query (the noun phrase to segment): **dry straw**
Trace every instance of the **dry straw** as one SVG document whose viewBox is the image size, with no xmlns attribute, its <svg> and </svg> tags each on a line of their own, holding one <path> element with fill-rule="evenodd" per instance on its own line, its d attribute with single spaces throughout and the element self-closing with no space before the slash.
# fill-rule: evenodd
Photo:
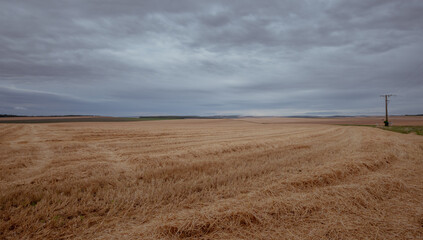
<svg viewBox="0 0 423 240">
<path fill-rule="evenodd" d="M 423 239 L 423 137 L 406 135 L 370 128 L 321 125 L 263 124 L 230 120 L 175 120 L 171 121 L 124 123 L 78 123 L 26 125 L 0 125 L 0 239 L 394 239 Z"/>
</svg>

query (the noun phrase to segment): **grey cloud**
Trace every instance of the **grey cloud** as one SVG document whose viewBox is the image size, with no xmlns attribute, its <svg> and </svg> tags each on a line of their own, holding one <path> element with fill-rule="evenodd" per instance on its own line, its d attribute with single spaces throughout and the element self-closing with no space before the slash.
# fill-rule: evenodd
<svg viewBox="0 0 423 240">
<path fill-rule="evenodd" d="M 0 87 L 0 101 L 2 104 L 0 108 L 1 112 L 12 111 L 34 115 L 43 114 L 49 114 L 50 112 L 54 112 L 66 114 L 70 112 L 79 108 L 84 108 L 84 101 L 56 94 L 36 91 L 18 89 L 14 88 L 10 88 Z"/>
<path fill-rule="evenodd" d="M 374 111 L 380 107 L 379 93 L 392 92 L 402 95 L 392 107 L 398 113 L 421 113 L 423 84 L 421 80 L 423 59 L 421 52 L 423 48 L 423 2 L 418 0 L 402 1 L 391 0 L 279 1 L 199 1 L 193 0 L 139 1 L 133 0 L 117 1 L 63 1 L 51 0 L 29 1 L 0 1 L 0 64 L 1 112 L 26 114 L 29 110 L 55 114 L 64 109 L 73 112 L 118 115 L 133 115 L 138 113 L 185 114 L 204 114 L 240 112 L 287 114 L 291 111 L 304 112 L 382 113 Z"/>
</svg>

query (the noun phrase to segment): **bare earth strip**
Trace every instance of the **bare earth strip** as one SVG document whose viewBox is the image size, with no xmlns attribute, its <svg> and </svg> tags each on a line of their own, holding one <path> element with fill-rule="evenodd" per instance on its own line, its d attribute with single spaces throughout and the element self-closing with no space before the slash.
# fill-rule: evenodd
<svg viewBox="0 0 423 240">
<path fill-rule="evenodd" d="M 367 127 L 324 125 L 328 122 L 290 122 L 285 119 L 272 118 L 267 119 L 213 120 L 179 120 L 144 122 L 98 123 L 12 124 L 0 124 L 0 239 L 423 239 L 423 136 L 396 133 Z"/>
</svg>

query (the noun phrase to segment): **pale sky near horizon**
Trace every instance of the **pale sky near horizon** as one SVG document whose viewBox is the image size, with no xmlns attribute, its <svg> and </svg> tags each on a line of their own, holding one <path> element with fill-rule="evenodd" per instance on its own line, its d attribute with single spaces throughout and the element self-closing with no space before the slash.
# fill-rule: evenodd
<svg viewBox="0 0 423 240">
<path fill-rule="evenodd" d="M 353 0 L 265 1 L 245 0 L 241 1 L 159 0 L 144 1 L 132 0 L 113 1 L 107 0 L 48 0 L 18 1 L 0 0 L 0 114 L 37 115 L 88 114 L 116 116 L 163 115 L 278 115 L 382 115 L 384 111 L 384 100 L 378 96 L 387 93 L 396 94 L 389 105 L 391 114 L 422 114 L 423 108 L 423 0 Z"/>
</svg>

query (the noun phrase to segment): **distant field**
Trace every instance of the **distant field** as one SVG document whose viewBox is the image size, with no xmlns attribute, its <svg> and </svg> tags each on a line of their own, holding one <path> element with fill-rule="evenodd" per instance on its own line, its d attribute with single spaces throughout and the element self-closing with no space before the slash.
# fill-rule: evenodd
<svg viewBox="0 0 423 240">
<path fill-rule="evenodd" d="M 51 123 L 74 122 L 119 122 L 140 121 L 163 120 L 182 119 L 175 117 L 144 117 L 140 118 L 120 117 L 8 117 L 6 118 L 0 118 L 0 123 Z"/>
<path fill-rule="evenodd" d="M 217 119 L 126 122 L 70 122 L 35 124 L 0 124 L 0 239 L 423 239 L 423 136 L 404 134 L 367 127 L 331 125 L 326 124 L 373 124 L 381 120 L 377 118 L 329 119 L 250 118 L 246 119 Z M 421 126 L 422 117 L 393 119 L 393 123 Z"/>
<path fill-rule="evenodd" d="M 362 125 L 367 125 L 384 126 L 384 116 L 374 116 L 372 117 L 353 117 L 315 118 L 282 118 L 278 117 L 270 118 L 243 118 L 243 120 L 265 124 L 339 124 Z M 423 116 L 393 116 L 389 118 L 389 120 L 393 126 L 423 126 Z"/>
<path fill-rule="evenodd" d="M 114 117 L 92 116 L 80 116 L 62 117 L 6 117 L 0 118 L 0 123 L 50 123 L 73 122 L 121 122 L 140 121 L 163 120 L 190 119 L 207 119 L 207 117 L 185 116 L 168 116 L 146 117 L 142 117 L 138 118 L 134 117 Z M 322 118 L 296 118 L 284 117 L 244 118 L 234 119 L 250 122 L 266 124 L 333 124 L 356 125 L 366 125 L 383 126 L 384 118 L 382 115 L 377 117 L 344 117 Z M 423 116 L 394 116 L 390 118 L 390 120 L 394 126 L 423 126 Z"/>
</svg>

